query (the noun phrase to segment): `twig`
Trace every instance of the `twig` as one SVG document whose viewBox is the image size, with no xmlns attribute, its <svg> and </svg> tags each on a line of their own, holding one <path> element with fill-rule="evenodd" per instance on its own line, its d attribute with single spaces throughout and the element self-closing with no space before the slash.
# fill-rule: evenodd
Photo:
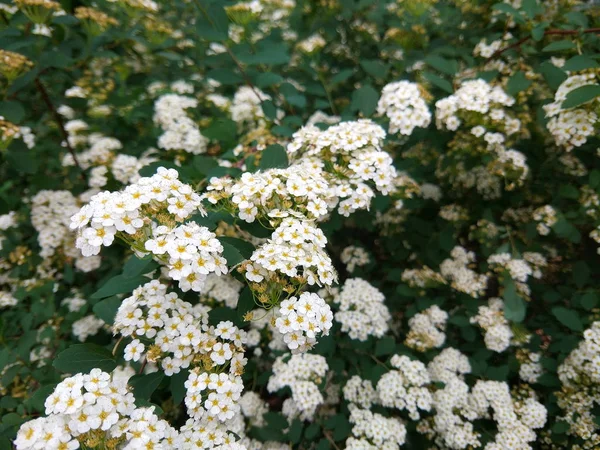
<svg viewBox="0 0 600 450">
<path fill-rule="evenodd" d="M 591 28 L 583 30 L 564 30 L 556 29 L 546 30 L 543 36 L 556 35 L 574 35 L 581 34 L 600 33 L 600 28 Z M 505 52 L 509 50 L 514 48 L 519 47 L 524 43 L 531 39 L 531 35 L 518 40 L 514 43 L 498 50 L 491 55 L 488 59 L 488 61 L 496 58 Z"/>
<path fill-rule="evenodd" d="M 69 137 L 64 127 L 63 123 L 62 118 L 54 106 L 45 88 L 41 82 L 37 77 L 35 83 L 37 88 L 41 94 L 44 101 L 46 105 L 53 115 L 57 123 L 65 142 L 67 148 L 73 159 L 75 165 L 81 170 L 83 175 L 83 170 L 78 161 L 76 154 L 69 141 Z"/>
<path fill-rule="evenodd" d="M 337 115 L 337 111 L 334 103 L 332 99 L 331 93 L 328 87 L 327 86 L 326 81 L 323 75 L 319 69 L 318 68 L 316 69 L 317 75 L 324 89 L 326 94 L 332 111 L 334 115 Z"/>
<path fill-rule="evenodd" d="M 331 444 L 336 450 L 340 450 L 340 449 L 332 438 L 327 431 L 323 431 L 323 433 L 325 437 Z"/>
</svg>

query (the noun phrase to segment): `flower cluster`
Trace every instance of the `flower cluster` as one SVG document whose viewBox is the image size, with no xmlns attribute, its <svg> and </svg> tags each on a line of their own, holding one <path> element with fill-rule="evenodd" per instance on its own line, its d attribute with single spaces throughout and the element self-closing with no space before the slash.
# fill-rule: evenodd
<svg viewBox="0 0 600 450">
<path fill-rule="evenodd" d="M 546 236 L 550 233 L 552 225 L 556 224 L 557 220 L 556 210 L 550 205 L 545 205 L 538 208 L 533 212 L 533 218 L 537 223 L 536 229 L 540 235 Z"/>
<path fill-rule="evenodd" d="M 440 273 L 446 280 L 450 282 L 451 287 L 456 290 L 477 298 L 484 293 L 487 286 L 488 277 L 482 274 L 478 274 L 470 268 L 475 262 L 475 253 L 467 250 L 462 247 L 458 246 L 453 248 L 450 254 L 451 257 L 443 261 L 440 266 Z"/>
<path fill-rule="evenodd" d="M 403 135 L 410 135 L 416 127 L 428 127 L 431 121 L 431 114 L 427 106 L 425 99 L 428 95 L 423 92 L 422 88 L 417 84 L 406 81 L 398 81 L 384 86 L 382 93 L 377 106 L 377 114 L 384 115 L 390 120 L 389 132 L 393 134 L 398 132 Z"/>
<path fill-rule="evenodd" d="M 504 316 L 504 303 L 502 299 L 498 298 L 491 298 L 488 302 L 487 306 L 483 305 L 478 307 L 478 314 L 470 319 L 471 323 L 478 324 L 485 332 L 484 340 L 486 348 L 496 352 L 504 352 L 509 346 L 513 337 L 513 333 L 506 318 Z"/>
<path fill-rule="evenodd" d="M 385 297 L 380 291 L 365 280 L 358 278 L 346 279 L 340 291 L 334 294 L 333 301 L 338 310 L 334 316 L 335 320 L 341 324 L 343 333 L 348 333 L 350 338 L 365 341 L 369 336 L 382 337 L 389 329 L 389 324 L 391 316 L 387 307 L 384 303 Z"/>
<path fill-rule="evenodd" d="M 324 397 L 319 389 L 329 369 L 326 359 L 321 355 L 305 354 L 292 355 L 287 362 L 284 357 L 278 357 L 274 363 L 272 368 L 273 374 L 269 379 L 267 386 L 268 392 L 275 392 L 285 387 L 289 387 L 292 393 L 292 398 L 285 401 L 293 403 L 287 407 L 292 411 L 298 414 L 301 420 L 312 420 L 317 409 L 324 401 Z M 290 420 L 294 418 L 290 416 Z"/>
<path fill-rule="evenodd" d="M 187 116 L 186 109 L 197 107 L 198 103 L 194 98 L 175 94 L 167 94 L 158 98 L 154 106 L 154 122 L 161 127 L 164 132 L 158 139 L 158 147 L 167 150 L 182 150 L 189 153 L 196 154 L 201 154 L 206 152 L 208 143 L 208 139 L 202 135 L 196 123 Z"/>
<path fill-rule="evenodd" d="M 352 432 L 353 437 L 348 438 L 346 445 L 346 450 L 374 450 L 378 449 L 387 450 L 397 450 L 405 443 L 406 435 L 406 427 L 397 419 L 392 417 L 388 418 L 365 409 L 362 409 L 355 405 L 350 404 L 350 421 L 353 425 Z"/>
<path fill-rule="evenodd" d="M 367 265 L 371 261 L 368 253 L 363 247 L 353 246 L 349 246 L 344 249 L 340 255 L 340 259 L 342 263 L 346 264 L 346 270 L 352 274 L 357 266 L 360 267 Z"/>
<path fill-rule="evenodd" d="M 279 313 L 275 323 L 276 328 L 283 336 L 284 341 L 293 353 L 305 352 L 315 344 L 317 335 L 328 335 L 332 325 L 333 315 L 329 306 L 320 296 L 314 293 L 303 292 L 299 297 L 291 297 L 281 302 L 279 306 Z"/>
<path fill-rule="evenodd" d="M 207 324 L 207 308 L 200 304 L 194 307 L 181 299 L 174 293 L 167 293 L 167 286 L 154 280 L 136 289 L 130 297 L 124 299 L 117 312 L 113 327 L 115 333 L 119 333 L 123 336 L 136 338 L 125 348 L 125 359 L 138 361 L 147 348 L 139 339 L 149 344 L 145 357 L 152 362 L 160 362 L 165 374 L 169 376 L 189 367 L 200 364 L 206 369 L 218 366 L 226 366 L 233 375 L 241 373 L 246 362 L 243 356 L 243 346 L 246 342 L 246 333 L 227 321 L 220 322 L 216 328 Z"/>
<path fill-rule="evenodd" d="M 430 378 L 426 367 L 421 361 L 412 360 L 406 356 L 393 355 L 390 361 L 391 365 L 396 369 L 388 372 L 381 377 L 377 384 L 376 388 L 380 403 L 386 407 L 391 407 L 401 410 L 407 410 L 411 420 L 420 420 L 419 410 L 426 411 L 430 411 L 432 404 L 432 398 L 427 386 L 430 382 Z"/>
<path fill-rule="evenodd" d="M 597 126 L 600 122 L 595 108 L 596 98 L 576 108 L 565 108 L 563 105 L 569 93 L 584 86 L 593 85 L 598 84 L 600 71 L 596 70 L 579 74 L 571 74 L 558 88 L 555 94 L 554 102 L 548 104 L 543 107 L 549 120 L 547 126 L 557 145 L 563 147 L 568 151 L 581 146 L 586 143 L 589 137 L 594 135 L 597 131 Z"/>
<path fill-rule="evenodd" d="M 448 314 L 436 305 L 434 305 L 417 314 L 409 320 L 409 331 L 406 338 L 405 345 L 418 351 L 423 352 L 433 348 L 439 348 L 445 343 L 446 337 L 444 332 L 448 318 Z"/>
</svg>

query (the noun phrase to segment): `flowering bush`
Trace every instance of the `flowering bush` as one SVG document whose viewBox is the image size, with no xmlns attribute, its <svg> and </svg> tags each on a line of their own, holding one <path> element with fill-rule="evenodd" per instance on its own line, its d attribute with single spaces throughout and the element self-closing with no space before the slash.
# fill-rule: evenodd
<svg viewBox="0 0 600 450">
<path fill-rule="evenodd" d="M 8 0 L 0 9 L 0 449 L 220 449 L 224 450 L 341 449 L 600 449 L 600 164 L 600 10 L 596 1 L 570 0 L 311 0 L 104 0 L 100 1 Z"/>
</svg>

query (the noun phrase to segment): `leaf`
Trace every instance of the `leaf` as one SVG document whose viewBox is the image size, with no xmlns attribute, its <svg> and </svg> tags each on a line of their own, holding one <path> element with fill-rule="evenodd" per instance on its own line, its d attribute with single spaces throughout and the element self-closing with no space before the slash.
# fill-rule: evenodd
<svg viewBox="0 0 600 450">
<path fill-rule="evenodd" d="M 379 95 L 378 93 L 371 85 L 367 84 L 352 93 L 352 99 L 350 107 L 352 111 L 359 111 L 366 117 L 370 116 L 374 113 L 378 103 Z"/>
<path fill-rule="evenodd" d="M 510 276 L 506 275 L 504 281 L 504 288 L 503 297 L 505 304 L 504 314 L 507 320 L 518 323 L 524 320 L 526 312 L 526 306 L 525 302 L 517 292 L 515 283 Z"/>
<path fill-rule="evenodd" d="M 593 59 L 585 55 L 576 55 L 565 62 L 561 70 L 568 71 L 579 71 L 587 69 L 596 68 L 600 67 L 600 65 Z"/>
<path fill-rule="evenodd" d="M 185 383 L 189 375 L 189 370 L 181 370 L 178 374 L 173 374 L 170 378 L 170 390 L 172 395 L 172 399 L 175 405 L 179 405 L 185 397 L 186 393 Z"/>
<path fill-rule="evenodd" d="M 77 344 L 73 345 L 59 353 L 52 365 L 58 370 L 65 373 L 86 373 L 97 367 L 106 372 L 111 372 L 118 365 L 110 351 L 97 345 L 89 344 Z"/>
<path fill-rule="evenodd" d="M 545 32 L 545 29 L 549 26 L 549 22 L 543 22 L 533 28 L 531 34 L 534 41 L 538 42 L 542 40 L 544 36 Z"/>
<path fill-rule="evenodd" d="M 330 78 L 329 82 L 330 87 L 331 86 L 344 82 L 354 74 L 354 69 L 346 69 L 341 71 Z"/>
<path fill-rule="evenodd" d="M 563 102 L 561 106 L 564 109 L 573 108 L 588 102 L 600 96 L 600 85 L 586 85 L 578 88 L 568 93 L 566 98 Z"/>
<path fill-rule="evenodd" d="M 552 307 L 552 313 L 560 323 L 572 330 L 579 332 L 583 331 L 583 324 L 577 312 L 571 309 L 563 307 Z"/>
<path fill-rule="evenodd" d="M 0 116 L 2 116 L 7 120 L 16 124 L 21 122 L 25 116 L 25 110 L 20 102 L 14 101 L 2 101 L 0 104 Z"/>
<path fill-rule="evenodd" d="M 577 261 L 573 266 L 572 273 L 573 271 L 573 278 L 577 287 L 582 288 L 586 284 L 590 277 L 591 271 L 588 265 L 583 261 Z"/>
<path fill-rule="evenodd" d="M 92 307 L 94 314 L 108 324 L 113 325 L 116 314 L 122 302 L 117 296 L 112 296 L 97 303 Z"/>
<path fill-rule="evenodd" d="M 581 297 L 580 302 L 583 308 L 587 310 L 591 310 L 597 306 L 598 302 L 598 296 L 592 292 L 588 292 Z"/>
<path fill-rule="evenodd" d="M 238 85 L 244 82 L 243 77 L 239 75 L 230 69 L 213 69 L 207 73 L 207 77 L 215 80 L 224 85 Z"/>
<path fill-rule="evenodd" d="M 366 73 L 376 78 L 385 78 L 386 75 L 389 68 L 388 65 L 378 60 L 361 60 L 360 65 L 364 69 Z"/>
<path fill-rule="evenodd" d="M 553 433 L 558 434 L 564 434 L 569 430 L 570 426 L 568 422 L 562 420 L 560 421 L 555 422 L 551 429 Z"/>
<path fill-rule="evenodd" d="M 136 400 L 149 400 L 153 392 L 157 389 L 164 377 L 164 373 L 162 371 L 159 371 L 148 374 L 136 375 L 129 379 L 128 383 L 133 389 Z"/>
<path fill-rule="evenodd" d="M 543 75 L 545 80 L 552 89 L 555 90 L 558 88 L 567 77 L 567 74 L 562 70 L 549 62 L 545 62 L 540 65 L 539 71 Z"/>
<path fill-rule="evenodd" d="M 193 159 L 193 165 L 196 171 L 202 175 L 206 175 L 213 169 L 218 166 L 218 164 L 215 159 L 207 156 L 201 155 L 195 155 Z"/>
<path fill-rule="evenodd" d="M 229 266 L 233 267 L 249 258 L 254 250 L 254 247 L 249 243 L 240 239 L 229 237 L 219 237 L 218 239 L 221 243 L 223 247 L 223 257 L 226 259 Z"/>
<path fill-rule="evenodd" d="M 550 44 L 546 46 L 541 50 L 544 52 L 549 52 L 567 50 L 571 49 L 576 48 L 576 44 L 570 40 L 560 40 L 562 41 L 557 41 Z"/>
<path fill-rule="evenodd" d="M 106 282 L 103 286 L 90 296 L 91 299 L 99 299 L 112 296 L 116 294 L 131 293 L 133 290 L 149 281 L 148 277 L 138 276 L 131 278 L 127 278 L 122 275 L 117 275 Z"/>
<path fill-rule="evenodd" d="M 261 152 L 259 167 L 263 170 L 273 168 L 287 168 L 289 163 L 287 153 L 283 146 L 276 144 L 271 144 L 266 149 Z"/>
<path fill-rule="evenodd" d="M 296 444 L 300 442 L 302 436 L 303 426 L 303 422 L 298 419 L 294 419 L 289 429 L 288 434 L 288 438 L 291 442 L 292 444 Z"/>
<path fill-rule="evenodd" d="M 146 274 L 158 268 L 158 264 L 152 259 L 151 255 L 147 255 L 143 258 L 139 258 L 134 254 L 126 261 L 124 265 L 122 274 L 125 279 L 130 279 L 143 274 Z"/>
<path fill-rule="evenodd" d="M 284 82 L 286 80 L 282 76 L 272 72 L 267 72 L 263 73 L 260 73 L 256 78 L 255 84 L 260 88 L 264 88 Z"/>
<path fill-rule="evenodd" d="M 455 60 L 451 60 L 435 55 L 430 55 L 424 60 L 428 65 L 441 72 L 448 75 L 453 76 L 457 73 L 459 68 L 458 64 Z"/>
<path fill-rule="evenodd" d="M 431 72 L 423 72 L 422 75 L 425 79 L 435 86 L 450 94 L 453 94 L 454 90 L 451 83 L 443 78 Z"/>
<path fill-rule="evenodd" d="M 375 356 L 383 356 L 391 354 L 395 352 L 396 343 L 393 337 L 388 336 L 377 340 L 376 343 L 374 352 Z"/>
<path fill-rule="evenodd" d="M 527 79 L 523 71 L 518 71 L 508 80 L 506 89 L 508 94 L 512 96 L 520 92 L 525 90 L 531 86 L 532 80 Z"/>
<path fill-rule="evenodd" d="M 274 104 L 271 100 L 266 100 L 261 103 L 261 106 L 264 113 L 266 117 L 274 121 L 277 117 L 277 109 Z"/>
<path fill-rule="evenodd" d="M 238 301 L 237 307 L 236 309 L 237 313 L 237 317 L 242 321 L 244 317 L 249 311 L 251 311 L 257 307 L 256 303 L 255 303 L 253 294 L 251 290 L 247 285 L 241 292 Z"/>
</svg>

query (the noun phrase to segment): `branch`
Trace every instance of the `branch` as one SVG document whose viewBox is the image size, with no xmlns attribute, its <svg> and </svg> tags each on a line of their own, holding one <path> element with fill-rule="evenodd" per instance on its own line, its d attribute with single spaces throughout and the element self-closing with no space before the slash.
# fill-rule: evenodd
<svg viewBox="0 0 600 450">
<path fill-rule="evenodd" d="M 583 30 L 566 30 L 554 29 L 546 30 L 543 36 L 554 35 L 569 35 L 588 34 L 593 33 L 600 34 L 600 28 L 590 28 Z M 526 37 L 522 38 L 514 43 L 496 51 L 488 59 L 488 61 L 492 60 L 496 58 L 505 52 L 509 50 L 514 48 L 519 47 L 524 43 L 531 39 L 531 35 Z"/>
<path fill-rule="evenodd" d="M 63 136 L 66 146 L 74 161 L 74 164 L 83 172 L 83 170 L 79 163 L 77 159 L 76 154 L 69 141 L 69 137 L 64 127 L 62 118 L 54 106 L 45 88 L 39 79 L 40 78 L 36 78 L 35 81 L 36 86 L 40 93 L 46 105 L 53 115 Z"/>
</svg>

